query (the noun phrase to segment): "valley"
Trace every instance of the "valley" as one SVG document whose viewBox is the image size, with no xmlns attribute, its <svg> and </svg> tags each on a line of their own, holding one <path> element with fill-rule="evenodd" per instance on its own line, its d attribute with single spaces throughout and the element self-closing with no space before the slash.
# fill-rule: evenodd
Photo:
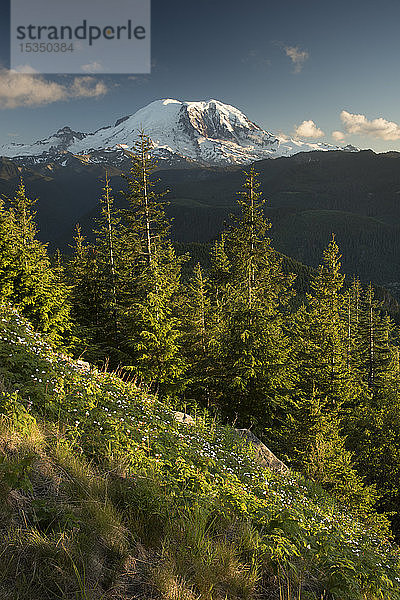
<svg viewBox="0 0 400 600">
<path fill-rule="evenodd" d="M 259 173 L 265 202 L 265 212 L 272 223 L 271 236 L 277 249 L 281 252 L 311 266 L 317 266 L 323 248 L 333 231 L 342 249 L 344 272 L 351 277 L 356 272 L 364 282 L 370 280 L 395 290 L 400 277 L 400 153 L 375 154 L 371 150 L 354 153 L 314 151 L 271 160 L 256 161 L 255 168 Z M 105 168 L 109 174 L 117 205 L 123 208 L 124 202 L 120 191 L 125 186 L 120 174 L 129 169 L 130 157 L 125 155 L 118 164 L 114 159 L 91 163 L 68 153 L 64 157 L 65 166 L 52 161 L 45 161 L 40 164 L 27 164 L 19 159 L 0 159 L 0 194 L 12 195 L 22 175 L 30 195 L 39 198 L 36 207 L 41 240 L 49 243 L 53 251 L 57 248 L 68 251 L 75 225 L 79 222 L 85 234 L 89 235 L 97 212 Z M 246 166 L 239 165 L 228 167 L 195 167 L 182 159 L 181 164 L 167 169 L 160 162 L 154 177 L 159 191 L 168 189 L 168 215 L 173 218 L 173 238 L 182 243 L 206 243 L 216 238 L 230 214 L 235 212 L 237 195 Z"/>
</svg>

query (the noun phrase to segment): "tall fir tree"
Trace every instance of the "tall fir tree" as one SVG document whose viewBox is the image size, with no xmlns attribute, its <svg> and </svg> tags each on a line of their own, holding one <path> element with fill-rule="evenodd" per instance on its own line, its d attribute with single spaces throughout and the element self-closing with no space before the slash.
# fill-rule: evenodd
<svg viewBox="0 0 400 600">
<path fill-rule="evenodd" d="M 162 194 L 155 192 L 155 180 L 151 177 L 156 167 L 151 140 L 142 132 L 133 152 L 131 170 L 124 176 L 128 188 L 125 195 L 128 205 L 124 213 L 125 225 L 122 241 L 125 248 L 124 265 L 123 270 L 120 274 L 121 280 L 123 312 L 122 318 L 125 337 L 122 346 L 129 359 L 131 369 L 140 379 L 152 383 L 153 387 L 163 393 L 172 393 L 181 387 L 184 367 L 181 351 L 181 335 L 176 306 L 181 284 L 181 265 L 184 259 L 177 256 L 169 236 L 170 224 L 165 214 L 165 202 Z"/>
<path fill-rule="evenodd" d="M 360 295 L 357 340 L 358 338 L 357 353 L 360 379 L 368 389 L 368 394 L 360 396 L 356 404 L 346 416 L 346 431 L 348 435 L 348 446 L 357 456 L 357 468 L 369 483 L 376 485 L 381 495 L 379 506 L 380 510 L 392 513 L 392 526 L 397 536 L 400 531 L 400 491 L 398 483 L 400 476 L 400 373 L 398 335 L 395 325 L 383 310 L 382 303 L 376 300 L 373 286 L 369 285 Z"/>
<path fill-rule="evenodd" d="M 355 468 L 352 455 L 347 447 L 346 432 L 348 413 L 368 397 L 367 386 L 360 381 L 355 354 L 355 343 L 358 317 L 356 313 L 360 287 L 356 281 L 350 290 L 343 293 L 344 277 L 341 273 L 340 252 L 333 236 L 323 255 L 323 261 L 311 285 L 312 292 L 307 296 L 307 304 L 301 306 L 293 317 L 292 333 L 294 340 L 292 361 L 296 364 L 298 376 L 296 382 L 293 407 L 286 416 L 285 423 L 279 432 L 279 448 L 293 467 L 300 470 L 332 492 L 342 502 L 365 517 L 372 518 L 374 513 L 373 509 L 378 497 L 375 488 L 367 485 Z"/>
<path fill-rule="evenodd" d="M 40 242 L 37 237 L 37 228 L 35 222 L 35 214 L 33 207 L 36 202 L 27 196 L 24 184 L 21 180 L 14 197 L 6 200 L 0 208 L 0 231 L 1 239 L 0 246 L 1 250 L 0 263 L 0 286 L 2 299 L 10 302 L 41 331 L 45 332 L 54 343 L 61 343 L 68 337 L 70 328 L 68 288 L 59 276 L 57 270 L 52 267 L 47 251 L 47 245 Z"/>
<path fill-rule="evenodd" d="M 358 278 L 353 278 L 351 286 L 343 293 L 342 304 L 342 318 L 345 324 L 346 332 L 346 368 L 349 373 L 354 373 L 359 372 L 361 367 L 360 362 L 360 313 L 362 289 Z"/>
<path fill-rule="evenodd" d="M 378 302 L 375 298 L 374 289 L 370 283 L 361 296 L 359 325 L 359 349 L 360 365 L 364 378 L 372 390 L 378 382 L 380 375 L 385 371 L 390 362 L 391 356 L 391 347 L 393 344 L 393 324 L 388 315 L 383 314 L 382 309 L 382 302 Z"/>
<path fill-rule="evenodd" d="M 318 271 L 311 284 L 311 293 L 307 295 L 307 303 L 300 307 L 293 319 L 293 333 L 295 341 L 294 358 L 300 373 L 296 387 L 304 397 L 317 398 L 331 407 L 354 403 L 360 392 L 357 377 L 352 375 L 350 366 L 353 360 L 355 335 L 354 312 L 349 295 L 343 293 L 344 277 L 341 273 L 341 266 L 339 249 L 333 236 L 323 255 L 323 262 L 319 267 Z"/>
<path fill-rule="evenodd" d="M 227 414 L 233 416 L 237 413 L 240 421 L 245 427 L 255 423 L 258 432 L 270 426 L 280 412 L 284 411 L 291 383 L 291 368 L 288 361 L 289 349 L 289 340 L 284 331 L 283 308 L 292 294 L 290 290 L 294 277 L 283 273 L 281 260 L 272 247 L 268 234 L 270 226 L 263 213 L 264 200 L 262 199 L 257 174 L 253 168 L 245 176 L 245 183 L 238 199 L 240 214 L 215 248 L 213 264 L 214 286 L 220 319 L 216 357 L 213 361 L 215 376 L 214 402 Z"/>
<path fill-rule="evenodd" d="M 217 327 L 217 322 L 215 318 L 216 309 L 212 301 L 212 295 L 209 277 L 205 273 L 198 262 L 193 271 L 192 277 L 188 281 L 185 287 L 181 311 L 181 315 L 183 334 L 183 346 L 187 367 L 185 375 L 187 382 L 185 393 L 187 397 L 192 398 L 201 404 L 210 407 L 211 402 L 210 393 L 211 382 L 215 335 Z"/>
<path fill-rule="evenodd" d="M 111 365 L 115 366 L 126 358 L 121 349 L 121 330 L 122 294 L 120 273 L 122 269 L 121 265 L 124 261 L 126 248 L 123 246 L 121 230 L 122 225 L 120 212 L 116 210 L 109 177 L 106 170 L 104 181 L 103 193 L 100 199 L 100 217 L 96 220 L 95 241 L 94 245 L 96 254 L 97 269 L 101 300 L 101 308 L 100 313 L 101 328 L 98 334 L 98 345 L 102 350 L 106 359 L 111 361 Z"/>
<path fill-rule="evenodd" d="M 99 340 L 103 323 L 102 314 L 102 294 L 101 283 L 95 246 L 88 243 L 82 233 L 81 227 L 78 223 L 75 229 L 74 242 L 72 246 L 73 254 L 67 266 L 67 272 L 71 287 L 72 311 L 75 339 L 75 351 L 93 362 L 100 362 L 104 359 L 104 355 L 99 345 Z"/>
</svg>

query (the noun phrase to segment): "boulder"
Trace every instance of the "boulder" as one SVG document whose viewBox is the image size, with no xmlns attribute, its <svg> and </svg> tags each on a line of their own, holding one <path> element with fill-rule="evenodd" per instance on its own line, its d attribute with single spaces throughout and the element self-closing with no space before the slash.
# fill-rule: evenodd
<svg viewBox="0 0 400 600">
<path fill-rule="evenodd" d="M 176 410 L 173 414 L 176 421 L 180 423 L 184 423 L 186 424 L 193 425 L 195 424 L 195 420 L 189 415 L 185 413 L 177 411 Z"/>
<path fill-rule="evenodd" d="M 289 468 L 282 461 L 278 459 L 264 443 L 248 429 L 236 429 L 239 435 L 253 446 L 256 450 L 257 462 L 262 465 L 270 469 L 281 473 L 288 472 Z"/>
<path fill-rule="evenodd" d="M 235 429 L 239 436 L 252 445 L 256 450 L 256 460 L 261 465 L 277 472 L 284 473 L 289 471 L 289 468 L 280 460 L 272 452 L 263 442 L 248 429 Z M 188 414 L 176 411 L 172 414 L 177 422 L 192 425 L 196 424 L 194 418 Z"/>
</svg>

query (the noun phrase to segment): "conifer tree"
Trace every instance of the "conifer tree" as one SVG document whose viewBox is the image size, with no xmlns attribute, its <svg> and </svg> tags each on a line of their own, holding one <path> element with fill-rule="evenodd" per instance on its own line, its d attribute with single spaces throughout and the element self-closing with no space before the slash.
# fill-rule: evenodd
<svg viewBox="0 0 400 600">
<path fill-rule="evenodd" d="M 180 387 L 184 365 L 180 349 L 180 330 L 176 308 L 176 303 L 180 288 L 180 281 L 182 257 L 177 257 L 169 237 L 170 225 L 166 217 L 164 195 L 155 191 L 155 183 L 151 177 L 156 167 L 150 139 L 142 132 L 133 152 L 131 170 L 124 176 L 128 189 L 125 195 L 129 206 L 124 213 L 125 224 L 122 242 L 126 249 L 124 260 L 124 269 L 120 275 L 122 283 L 123 325 L 125 332 L 124 351 L 129 357 L 131 370 L 139 377 L 147 382 L 152 382 L 154 388 L 164 393 L 168 393 Z"/>
<path fill-rule="evenodd" d="M 109 291 L 111 312 L 116 339 L 118 334 L 118 313 L 117 290 L 117 279 L 115 249 L 116 239 L 116 223 L 113 211 L 114 200 L 112 195 L 112 191 L 110 185 L 110 180 L 106 171 L 105 178 L 105 185 L 103 189 L 103 195 L 101 199 L 102 207 L 102 223 L 104 232 L 106 256 L 105 264 L 106 268 L 106 281 Z"/>
<path fill-rule="evenodd" d="M 390 348 L 393 343 L 393 325 L 388 315 L 382 314 L 382 303 L 376 300 L 373 287 L 370 283 L 361 297 L 359 327 L 359 351 L 361 367 L 364 377 L 368 383 L 368 386 L 372 389 L 377 382 L 381 373 L 385 371 L 386 367 L 390 362 L 391 354 Z"/>
<path fill-rule="evenodd" d="M 205 356 L 207 348 L 207 335 L 210 312 L 209 283 L 199 263 L 197 263 L 194 269 L 192 277 L 188 283 L 187 288 L 187 301 L 188 306 L 186 319 L 188 323 L 190 334 L 192 338 L 194 351 Z"/>
<path fill-rule="evenodd" d="M 102 314 L 102 298 L 101 281 L 96 254 L 96 249 L 93 244 L 87 243 L 78 223 L 75 232 L 72 258 L 69 262 L 67 269 L 71 285 L 72 313 L 74 324 L 76 352 L 85 353 L 85 357 L 94 362 L 102 361 L 104 356 L 99 343 L 103 323 Z"/>
<path fill-rule="evenodd" d="M 340 411 L 336 409 L 328 411 L 316 402 L 312 406 L 311 419 L 309 418 L 303 422 L 303 431 L 307 441 L 302 450 L 301 462 L 303 471 L 307 477 L 321 485 L 334 496 L 344 506 L 364 519 L 385 522 L 385 518 L 380 519 L 376 514 L 376 507 L 380 497 L 375 484 L 368 485 L 366 479 L 359 474 L 354 465 L 357 457 L 346 448 L 346 438 L 342 432 Z"/>
<path fill-rule="evenodd" d="M 362 289 L 358 278 L 354 278 L 351 287 L 343 293 L 342 306 L 342 318 L 345 324 L 346 330 L 346 368 L 349 373 L 359 372 L 360 368 L 360 310 Z"/>
<path fill-rule="evenodd" d="M 109 177 L 106 171 L 104 181 L 103 193 L 100 199 L 100 215 L 97 221 L 97 228 L 95 232 L 95 241 L 94 245 L 96 256 L 98 285 L 101 298 L 99 319 L 101 323 L 98 336 L 98 344 L 102 349 L 106 358 L 111 360 L 112 365 L 116 366 L 120 360 L 124 359 L 120 349 L 121 343 L 121 283 L 120 279 L 121 263 L 125 257 L 125 250 L 122 245 L 121 228 L 121 219 L 119 213 L 114 207 L 114 199 Z"/>
<path fill-rule="evenodd" d="M 215 317 L 215 306 L 212 301 L 210 281 L 198 262 L 186 286 L 182 310 L 183 336 L 183 345 L 187 366 L 186 374 L 187 382 L 186 394 L 195 399 L 202 404 L 210 407 L 210 378 L 213 371 L 212 367 L 214 351 L 214 344 L 216 324 Z"/>
<path fill-rule="evenodd" d="M 69 315 L 68 288 L 60 279 L 56 269 L 52 268 L 47 252 L 47 245 L 40 242 L 37 238 L 37 229 L 35 224 L 33 207 L 35 202 L 27 196 L 24 184 L 21 180 L 14 197 L 6 200 L 9 206 L 2 205 L 0 218 L 1 250 L 0 265 L 2 299 L 12 303 L 41 331 L 45 332 L 54 343 L 61 343 L 63 338 L 68 335 L 70 324 Z"/>
<path fill-rule="evenodd" d="M 11 211 L 6 209 L 4 201 L 0 199 L 0 298 L 4 300 L 8 299 L 12 296 L 14 288 L 14 282 L 16 275 L 14 261 L 14 256 L 12 232 L 13 230 L 13 215 Z"/>
<path fill-rule="evenodd" d="M 400 531 L 400 519 L 399 515 L 400 501 L 400 390 L 399 355 L 398 347 L 393 346 L 385 370 L 381 370 L 374 383 L 373 389 L 368 397 L 360 402 L 355 408 L 351 417 L 349 429 L 349 447 L 357 456 L 357 468 L 369 483 L 376 485 L 381 497 L 379 507 L 381 511 L 392 512 L 392 519 L 395 535 Z"/>
<path fill-rule="evenodd" d="M 360 381 L 354 349 L 357 338 L 357 304 L 359 296 L 359 284 L 355 281 L 350 291 L 341 294 L 345 278 L 340 271 L 341 267 L 339 249 L 333 236 L 323 255 L 323 261 L 311 285 L 312 292 L 307 296 L 307 304 L 300 307 L 293 319 L 293 332 L 294 338 L 293 359 L 297 366 L 296 388 L 293 407 L 286 417 L 286 422 L 279 431 L 281 452 L 285 452 L 291 464 L 335 494 L 338 499 L 367 516 L 372 514 L 372 508 L 377 499 L 376 491 L 367 485 L 354 468 L 352 456 L 346 446 L 345 427 L 348 427 L 348 412 L 368 397 L 366 386 Z"/>
<path fill-rule="evenodd" d="M 358 339 L 359 376 L 368 388 L 369 393 L 360 397 L 353 408 L 346 416 L 346 431 L 348 435 L 348 446 L 357 456 L 357 466 L 360 473 L 366 477 L 367 481 L 376 485 L 381 497 L 379 504 L 380 510 L 397 513 L 391 519 L 396 532 L 400 531 L 400 520 L 398 516 L 400 504 L 400 489 L 398 484 L 400 475 L 400 381 L 399 349 L 396 337 L 396 329 L 389 316 L 382 311 L 382 304 L 375 299 L 373 287 L 369 285 L 364 291 L 360 300 Z"/>
<path fill-rule="evenodd" d="M 216 240 L 212 248 L 211 255 L 210 283 L 215 303 L 217 307 L 221 306 L 223 296 L 226 290 L 226 286 L 230 278 L 231 265 L 227 255 L 226 246 L 226 233 L 222 233 L 220 239 Z"/>
<path fill-rule="evenodd" d="M 266 428 L 284 408 L 290 386 L 290 366 L 288 362 L 289 341 L 284 332 L 282 308 L 291 296 L 290 287 L 294 277 L 283 274 L 281 260 L 272 247 L 267 235 L 270 225 L 263 213 L 263 204 L 256 173 L 253 168 L 246 175 L 244 186 L 239 198 L 240 214 L 214 251 L 214 284 L 222 316 L 218 344 L 218 354 L 213 362 L 215 369 L 219 374 L 214 394 L 217 402 L 225 412 L 232 415 L 236 410 L 243 425 L 257 424 L 259 430 Z"/>
<path fill-rule="evenodd" d="M 332 407 L 339 406 L 344 403 L 353 403 L 359 392 L 357 377 L 352 375 L 350 365 L 353 359 L 351 354 L 354 346 L 354 317 L 350 296 L 341 294 L 345 278 L 340 271 L 341 267 L 339 249 L 333 236 L 324 252 L 323 261 L 311 284 L 311 293 L 307 295 L 307 304 L 300 307 L 293 319 L 293 333 L 295 341 L 294 352 L 294 359 L 301 374 L 297 383 L 297 388 L 304 397 L 322 399 Z"/>
</svg>

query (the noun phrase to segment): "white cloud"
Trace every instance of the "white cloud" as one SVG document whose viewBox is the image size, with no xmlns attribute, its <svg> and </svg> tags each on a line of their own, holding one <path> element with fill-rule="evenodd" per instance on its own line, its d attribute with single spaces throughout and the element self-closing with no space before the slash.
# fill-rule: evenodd
<svg viewBox="0 0 400 600">
<path fill-rule="evenodd" d="M 106 84 L 102 81 L 96 78 L 88 76 L 83 76 L 81 77 L 75 77 L 71 86 L 65 88 L 67 93 L 67 97 L 76 98 L 85 98 L 101 96 L 106 94 L 108 90 Z"/>
<path fill-rule="evenodd" d="M 87 73 L 96 73 L 104 71 L 104 68 L 101 62 L 94 61 L 92 62 L 81 66 L 82 71 L 86 72 Z"/>
<path fill-rule="evenodd" d="M 19 73 L 1 68 L 0 73 L 0 109 L 11 109 L 19 107 L 31 107 L 45 105 L 60 101 L 65 101 L 71 99 L 95 97 L 103 95 L 107 93 L 107 87 L 104 82 L 89 76 L 75 77 L 71 84 L 62 84 L 48 80 L 41 76 L 25 73 Z"/>
<path fill-rule="evenodd" d="M 304 120 L 300 125 L 295 127 L 295 136 L 303 138 L 313 138 L 315 139 L 323 137 L 326 134 L 319 128 L 317 126 L 313 120 Z"/>
<path fill-rule="evenodd" d="M 19 73 L 34 74 L 38 74 L 38 70 L 37 72 L 32 66 L 27 64 L 28 65 L 19 65 L 14 68 L 12 72 L 14 71 Z"/>
<path fill-rule="evenodd" d="M 278 130 L 276 135 L 282 142 L 286 142 L 290 140 L 290 136 L 286 134 L 282 130 Z"/>
<path fill-rule="evenodd" d="M 343 110 L 340 116 L 345 128 L 346 133 L 364 135 L 380 138 L 387 141 L 396 140 L 400 139 L 400 127 L 397 123 L 388 121 L 382 117 L 376 118 L 372 120 L 368 120 L 366 116 L 361 114 L 353 114 Z"/>
<path fill-rule="evenodd" d="M 332 132 L 332 137 L 335 141 L 342 142 L 345 140 L 346 134 L 340 131 L 336 130 Z"/>
<path fill-rule="evenodd" d="M 302 50 L 298 47 L 290 46 L 285 46 L 284 49 L 286 54 L 291 60 L 294 65 L 294 72 L 299 73 L 303 66 L 305 61 L 309 58 L 309 54 L 306 50 Z"/>
</svg>

